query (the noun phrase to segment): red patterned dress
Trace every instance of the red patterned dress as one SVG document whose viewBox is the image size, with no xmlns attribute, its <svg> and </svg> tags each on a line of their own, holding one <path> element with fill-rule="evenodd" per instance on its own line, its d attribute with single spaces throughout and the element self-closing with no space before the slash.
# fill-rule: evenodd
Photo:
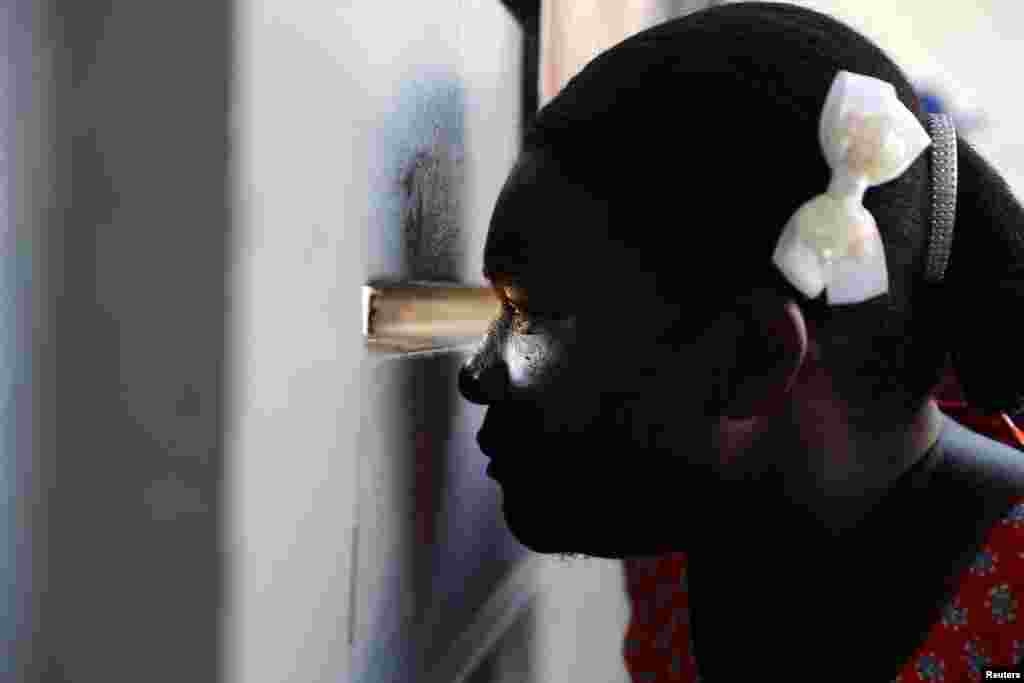
<svg viewBox="0 0 1024 683">
<path fill-rule="evenodd" d="M 952 683 L 983 681 L 985 668 L 1020 666 L 1024 660 L 1024 614 L 1020 613 L 1024 596 L 1024 496 L 993 526 L 972 563 L 960 576 L 957 591 L 916 651 L 909 657 L 895 681 L 902 683 L 929 681 Z M 691 633 L 686 553 L 678 552 L 650 558 L 624 560 L 626 587 L 633 610 L 625 637 L 624 654 L 626 668 L 634 683 L 700 682 Z M 944 411 L 969 428 L 1024 450 L 1024 434 L 1007 418 L 974 415 L 960 403 L 940 403 Z"/>
</svg>

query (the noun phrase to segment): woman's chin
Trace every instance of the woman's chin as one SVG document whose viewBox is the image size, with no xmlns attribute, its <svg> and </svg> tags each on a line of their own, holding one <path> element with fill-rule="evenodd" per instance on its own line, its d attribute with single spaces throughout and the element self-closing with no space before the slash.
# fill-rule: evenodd
<svg viewBox="0 0 1024 683">
<path fill-rule="evenodd" d="M 522 545 L 535 553 L 552 554 L 575 552 L 580 539 L 566 527 L 564 518 L 558 510 L 552 510 L 537 493 L 525 493 L 513 486 L 502 484 L 502 510 L 506 526 L 514 538 Z"/>
<path fill-rule="evenodd" d="M 540 504 L 521 501 L 514 489 L 510 492 L 502 484 L 502 510 L 506 526 L 517 541 L 531 551 L 545 554 L 565 551 L 564 539 L 560 538 L 550 521 L 550 516 L 542 514 Z"/>
<path fill-rule="evenodd" d="M 574 519 L 562 509 L 557 509 L 544 505 L 542 500 L 536 495 L 521 497 L 514 492 L 503 491 L 502 510 L 507 528 L 518 542 L 532 552 L 549 555 L 581 555 L 611 559 L 616 559 L 623 556 L 615 547 L 614 539 L 602 534 L 594 537 L 595 528 L 592 520 Z"/>
<path fill-rule="evenodd" d="M 666 529 L 623 516 L 623 506 L 596 505 L 594 501 L 569 500 L 567 494 L 543 493 L 532 487 L 522 489 L 504 482 L 501 486 L 501 507 L 505 524 L 515 540 L 532 552 L 549 555 L 580 555 L 608 559 L 651 556 L 679 550 L 678 544 L 673 541 L 672 529 Z"/>
</svg>

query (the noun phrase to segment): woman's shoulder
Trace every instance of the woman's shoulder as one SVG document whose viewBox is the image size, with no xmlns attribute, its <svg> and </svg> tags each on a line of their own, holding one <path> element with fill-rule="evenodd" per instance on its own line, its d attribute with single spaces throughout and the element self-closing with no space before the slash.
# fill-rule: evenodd
<svg viewBox="0 0 1024 683">
<path fill-rule="evenodd" d="M 997 430 L 994 421 L 1000 420 L 1001 416 L 987 418 L 993 421 L 992 426 L 975 424 L 982 417 L 966 413 L 961 415 L 948 413 L 937 443 L 938 453 L 937 468 L 940 480 L 952 486 L 966 486 L 981 496 L 1003 499 L 1006 507 L 1013 503 L 1015 498 L 1024 497 L 1024 450 L 1010 445 L 1017 436 L 1012 430 L 1017 428 L 1008 421 L 1003 430 Z"/>
<path fill-rule="evenodd" d="M 1001 545 L 1018 545 L 1017 551 L 1024 552 L 1024 534 L 1014 528 L 1012 533 L 1002 533 L 995 539 L 991 535 L 1004 527 L 1003 521 L 1014 514 L 1018 505 L 1024 501 L 1024 452 L 971 429 L 948 416 L 944 421 L 937 443 L 930 453 L 926 465 L 908 485 L 913 492 L 907 499 L 905 515 L 909 522 L 900 529 L 913 528 L 923 552 L 932 552 L 940 565 L 949 567 L 946 578 L 952 580 L 968 567 L 985 544 L 996 540 Z M 916 514 L 918 522 L 913 523 Z"/>
<path fill-rule="evenodd" d="M 1017 449 L 1024 451 L 1024 430 L 1020 421 L 1016 422 L 1004 413 L 986 413 L 973 409 L 965 402 L 961 400 L 940 400 L 937 403 L 942 413 L 952 418 L 958 423 L 974 432 L 988 437 Z"/>
<path fill-rule="evenodd" d="M 930 506 L 922 512 L 921 549 L 925 554 L 933 550 L 941 565 L 954 558 L 946 574 L 947 586 L 938 605 L 938 618 L 933 622 L 927 636 L 911 656 L 897 680 L 980 680 L 985 668 L 1018 666 L 1024 653 L 1024 619 L 1018 619 L 1017 606 L 1024 597 L 1024 452 L 947 417 L 935 449 L 934 460 L 925 482 Z"/>
</svg>

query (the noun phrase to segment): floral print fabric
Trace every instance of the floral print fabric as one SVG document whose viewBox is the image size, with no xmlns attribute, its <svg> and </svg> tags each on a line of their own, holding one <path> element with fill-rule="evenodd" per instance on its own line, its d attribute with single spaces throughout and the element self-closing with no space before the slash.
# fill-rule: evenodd
<svg viewBox="0 0 1024 683">
<path fill-rule="evenodd" d="M 991 530 L 986 542 L 960 580 L 958 592 L 930 631 L 924 643 L 910 657 L 894 683 L 928 682 L 964 683 L 984 680 L 985 668 L 1018 666 L 1024 654 L 1024 543 L 1024 501 L 1023 497 Z M 690 631 L 688 590 L 685 553 L 672 553 L 652 558 L 625 560 L 627 590 L 632 606 L 632 616 L 626 634 L 623 652 L 627 669 L 634 683 L 696 683 L 701 680 Z"/>
<path fill-rule="evenodd" d="M 980 551 L 960 579 L 957 592 L 916 652 L 910 655 L 894 683 L 930 682 L 965 683 L 984 680 L 985 668 L 1020 666 L 1024 649 L 1024 497 L 991 529 Z M 686 554 L 679 552 L 643 559 L 633 558 L 624 560 L 627 593 L 633 608 L 623 647 L 626 668 L 634 683 L 697 683 L 701 680 L 690 630 Z M 1024 436 L 1014 424 L 1001 416 L 988 417 L 971 414 L 965 407 L 947 403 L 941 407 L 963 425 L 1024 450 Z"/>
<path fill-rule="evenodd" d="M 985 543 L 961 579 L 956 597 L 947 604 L 939 621 L 933 625 L 924 644 L 912 655 L 895 681 L 902 683 L 928 681 L 960 683 L 985 680 L 984 671 L 995 667 L 1015 667 L 1020 665 L 1024 647 L 1024 615 L 1020 614 L 1020 601 L 1024 593 L 1024 499 L 1020 499 L 991 530 Z"/>
</svg>

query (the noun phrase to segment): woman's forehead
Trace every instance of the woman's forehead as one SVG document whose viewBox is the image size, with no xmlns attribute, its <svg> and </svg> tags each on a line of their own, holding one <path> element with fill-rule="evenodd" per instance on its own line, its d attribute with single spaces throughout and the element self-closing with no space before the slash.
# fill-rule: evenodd
<svg viewBox="0 0 1024 683">
<path fill-rule="evenodd" d="M 530 280 L 548 280 L 553 273 L 564 273 L 586 269 L 607 240 L 606 217 L 603 206 L 561 175 L 556 168 L 534 154 L 520 159 L 502 190 L 493 211 L 484 251 L 484 275 L 493 281 L 513 281 L 523 286 Z"/>
</svg>

